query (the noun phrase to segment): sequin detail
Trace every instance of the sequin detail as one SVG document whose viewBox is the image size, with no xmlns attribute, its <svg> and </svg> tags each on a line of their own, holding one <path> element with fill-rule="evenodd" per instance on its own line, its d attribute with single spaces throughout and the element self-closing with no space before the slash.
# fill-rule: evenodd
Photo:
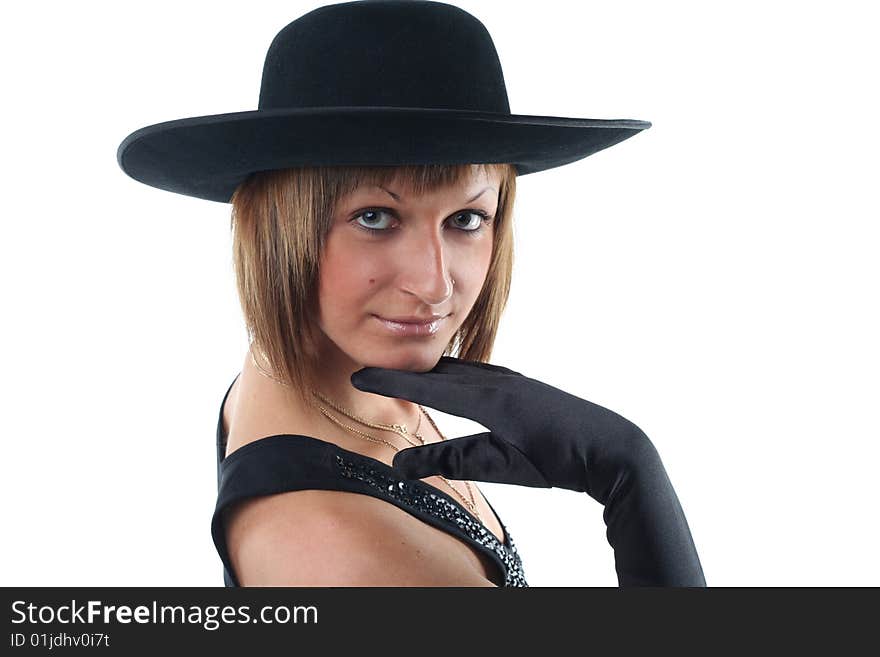
<svg viewBox="0 0 880 657">
<path fill-rule="evenodd" d="M 480 522 L 453 502 L 433 492 L 433 490 L 418 480 L 402 480 L 379 471 L 365 464 L 346 459 L 336 454 L 336 463 L 343 476 L 365 482 L 383 496 L 391 498 L 441 519 L 455 524 L 476 542 L 495 553 L 504 565 L 505 587 L 528 587 L 524 574 L 521 560 L 510 532 L 505 529 L 510 546 L 506 546 Z"/>
</svg>

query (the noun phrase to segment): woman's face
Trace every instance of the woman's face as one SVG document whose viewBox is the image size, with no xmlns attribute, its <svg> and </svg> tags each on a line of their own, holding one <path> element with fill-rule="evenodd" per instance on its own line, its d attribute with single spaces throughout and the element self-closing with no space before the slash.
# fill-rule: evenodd
<svg viewBox="0 0 880 657">
<path fill-rule="evenodd" d="M 495 215 L 497 211 L 500 175 L 483 171 L 468 182 L 417 197 L 394 182 L 375 188 L 361 187 L 338 202 L 319 266 L 319 325 L 328 338 L 326 348 L 338 352 L 321 354 L 329 359 L 353 361 L 335 363 L 355 369 L 366 366 L 425 371 L 432 369 L 477 299 L 486 277 L 492 252 Z M 434 327 L 421 334 L 403 334 L 381 320 L 442 315 Z"/>
</svg>

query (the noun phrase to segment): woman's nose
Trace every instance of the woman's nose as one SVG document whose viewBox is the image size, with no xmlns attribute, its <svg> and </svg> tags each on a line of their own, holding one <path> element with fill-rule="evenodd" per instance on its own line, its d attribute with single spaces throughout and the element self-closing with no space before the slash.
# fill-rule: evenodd
<svg viewBox="0 0 880 657">
<path fill-rule="evenodd" d="M 442 304 L 449 299 L 453 290 L 453 284 L 447 265 L 441 236 L 433 234 L 430 239 L 423 239 L 415 255 L 407 258 L 408 262 L 399 263 L 402 269 L 402 287 L 408 292 L 417 296 L 425 303 L 433 306 Z"/>
</svg>

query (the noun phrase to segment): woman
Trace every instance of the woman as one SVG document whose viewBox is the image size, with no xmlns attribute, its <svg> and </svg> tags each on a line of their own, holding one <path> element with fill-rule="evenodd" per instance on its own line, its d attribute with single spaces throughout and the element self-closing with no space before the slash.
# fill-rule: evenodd
<svg viewBox="0 0 880 657">
<path fill-rule="evenodd" d="M 290 23 L 273 40 L 265 60 L 258 110 L 171 121 L 134 131 L 118 147 L 118 164 L 133 178 L 161 189 L 231 204 L 238 291 L 252 343 L 239 374 L 225 394 L 218 422 L 218 501 L 211 527 L 228 585 L 409 586 L 526 586 L 522 563 L 506 528 L 471 479 L 584 490 L 604 504 L 621 583 L 702 585 L 702 572 L 683 515 L 654 448 L 637 426 L 611 412 L 488 361 L 508 291 L 512 265 L 512 215 L 516 176 L 569 164 L 649 128 L 648 122 L 511 115 L 500 63 L 486 27 L 467 12 L 440 2 L 373 0 L 323 6 Z M 478 420 L 493 432 L 446 442 L 420 403 Z M 413 468 L 405 480 L 395 466 Z M 394 458 L 405 448 L 409 463 Z"/>
<path fill-rule="evenodd" d="M 407 437 L 369 424 L 402 424 L 429 444 L 442 439 L 429 416 L 414 403 L 359 391 L 350 384 L 350 375 L 367 364 L 418 371 L 429 371 L 460 337 L 462 358 L 487 359 L 512 275 L 511 213 L 516 175 L 509 165 L 398 168 L 301 168 L 256 174 L 238 188 L 232 200 L 235 262 L 241 302 L 254 343 L 224 403 L 220 441 L 226 456 L 261 437 L 283 434 L 312 436 L 390 465 L 397 450 L 410 446 Z M 263 585 L 280 582 L 333 586 L 436 585 L 490 586 L 505 581 L 488 552 L 373 497 L 335 490 L 309 490 L 247 500 L 226 515 L 225 531 L 229 557 L 240 583 Z M 505 541 L 502 526 L 474 484 L 433 476 L 422 479 L 453 498 L 484 523 L 501 544 Z M 309 379 L 288 387 L 279 373 L 288 365 L 284 348 L 287 323 L 298 342 L 289 353 L 313 355 L 304 372 L 290 371 L 287 380 Z M 433 316 L 441 317 L 414 330 L 384 320 Z M 308 262 L 309 244 L 321 240 L 319 263 Z M 280 560 L 266 552 L 268 543 L 279 554 L 298 556 Z M 262 255 L 274 247 L 284 249 L 270 262 Z M 322 393 L 302 398 L 302 391 Z M 368 425 L 351 418 L 369 418 Z M 315 213 L 297 208 L 321 208 Z"/>
</svg>

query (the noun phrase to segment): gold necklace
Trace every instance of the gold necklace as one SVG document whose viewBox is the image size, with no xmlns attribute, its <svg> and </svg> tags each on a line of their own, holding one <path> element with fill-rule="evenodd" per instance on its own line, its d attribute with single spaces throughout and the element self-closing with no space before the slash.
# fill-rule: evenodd
<svg viewBox="0 0 880 657">
<path fill-rule="evenodd" d="M 317 391 L 312 390 L 313 394 L 329 405 L 335 410 L 360 423 L 369 426 L 397 432 L 412 446 L 418 446 L 408 439 L 405 434 L 408 434 L 407 426 L 402 424 L 393 424 L 389 425 L 381 424 L 373 424 L 360 417 L 354 415 L 340 407 L 332 401 Z M 419 440 L 423 446 L 424 440 L 418 432 L 421 422 L 421 414 L 420 412 L 417 425 L 412 434 Z M 423 410 L 421 406 L 418 407 Z"/>
<path fill-rule="evenodd" d="M 424 414 L 442 440 L 447 440 L 423 406 L 416 404 L 420 410 L 419 422 L 414 433 L 415 437 L 421 442 L 415 443 L 408 438 L 409 433 L 405 424 L 386 424 L 369 422 L 342 408 L 317 391 L 312 389 L 313 394 L 342 414 L 364 425 L 396 433 L 402 437 L 412 447 L 426 444 L 421 435 L 417 432 L 421 422 L 421 414 Z M 324 416 L 333 422 L 358 436 L 371 442 L 384 444 L 399 452 L 400 448 L 392 443 L 361 431 L 342 422 L 333 416 L 321 404 L 314 404 Z M 463 481 L 471 500 L 466 499 L 452 484 L 447 478 L 441 475 L 436 475 L 446 483 L 449 487 L 482 523 L 482 519 L 477 509 L 473 491 L 468 481 Z M 253 363 L 261 374 L 282 385 L 288 385 L 268 373 L 257 363 L 252 350 L 249 349 Z"/>
<path fill-rule="evenodd" d="M 396 451 L 400 451 L 399 447 L 387 441 L 370 435 L 342 422 L 328 413 L 323 406 L 319 406 L 322 413 L 329 419 L 340 426 L 345 428 L 363 438 L 372 442 L 382 443 L 387 445 Z M 447 478 L 441 475 L 436 475 L 443 480 L 482 523 L 482 518 L 477 510 L 472 489 L 469 482 L 464 482 L 470 496 L 470 500 L 466 499 Z M 412 446 L 418 446 L 413 443 L 403 436 Z M 373 424 L 368 425 L 377 428 L 382 428 Z M 429 415 L 425 414 L 429 419 L 433 423 Z M 423 446 L 424 441 L 420 442 Z"/>
</svg>

